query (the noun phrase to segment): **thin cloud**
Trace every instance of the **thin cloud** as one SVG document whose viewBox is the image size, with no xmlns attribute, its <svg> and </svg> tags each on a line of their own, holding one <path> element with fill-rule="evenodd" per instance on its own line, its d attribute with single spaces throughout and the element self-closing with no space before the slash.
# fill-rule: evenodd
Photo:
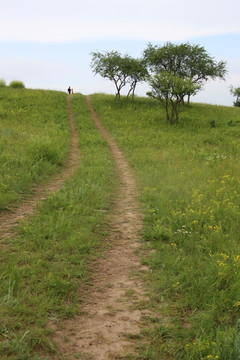
<svg viewBox="0 0 240 360">
<path fill-rule="evenodd" d="M 160 0 L 149 0 L 143 4 L 135 0 L 122 0 L 118 5 L 109 0 L 78 1 L 74 0 L 69 3 L 62 0 L 56 1 L 38 0 L 33 2 L 28 0 L 9 0 L 1 5 L 0 23 L 1 21 L 0 41 L 7 42 L 54 42 L 61 43 L 87 39 L 120 38 L 136 39 L 150 41 L 173 41 L 189 39 L 196 37 L 240 32 L 240 24 L 239 19 L 240 5 L 239 0 L 231 0 L 227 3 L 220 0 L 203 0 L 197 4 L 189 0 L 171 0 L 167 2 Z"/>
<path fill-rule="evenodd" d="M 146 20 L 141 22 L 137 21 L 128 22 L 115 20 L 109 20 L 106 24 L 99 20 L 92 25 L 87 21 L 74 21 L 64 20 L 64 29 L 62 25 L 63 21 L 53 20 L 45 20 L 43 29 L 42 24 L 42 20 L 31 20 L 23 23 L 21 20 L 4 23 L 4 20 L 1 25 L 2 29 L 0 33 L 0 41 L 7 42 L 28 42 L 63 43 L 81 40 L 98 39 L 108 38 L 109 39 L 117 38 L 122 39 L 126 38 L 139 40 L 154 41 L 175 41 L 205 36 L 239 32 L 240 28 L 234 24 L 230 24 L 224 28 L 220 25 L 213 27 L 209 25 L 202 27 L 196 24 L 189 25 L 183 22 L 171 24 L 171 21 L 167 24 Z M 20 31 L 16 31 L 19 27 Z"/>
</svg>

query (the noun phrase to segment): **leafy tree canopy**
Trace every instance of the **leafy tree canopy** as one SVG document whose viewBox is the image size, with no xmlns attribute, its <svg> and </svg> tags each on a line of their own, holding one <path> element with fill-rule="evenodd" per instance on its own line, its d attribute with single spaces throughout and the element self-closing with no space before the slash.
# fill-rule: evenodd
<svg viewBox="0 0 240 360">
<path fill-rule="evenodd" d="M 130 88 L 128 94 L 129 96 L 132 91 L 132 96 L 134 96 L 135 89 L 138 82 L 146 81 L 148 77 L 149 74 L 148 73 L 145 61 L 141 60 L 143 59 L 128 58 L 128 70 L 127 68 L 128 76 L 128 83 L 130 84 Z"/>
<path fill-rule="evenodd" d="M 92 53 L 92 59 L 91 66 L 95 74 L 98 74 L 104 78 L 108 78 L 110 80 L 114 82 L 117 91 L 116 96 L 120 97 L 120 92 L 123 86 L 125 86 L 126 82 L 127 75 L 125 71 L 125 65 L 124 60 L 119 52 L 115 51 L 110 51 L 105 53 L 95 52 Z"/>
<path fill-rule="evenodd" d="M 149 83 L 152 89 L 147 95 L 161 101 L 165 109 L 166 113 L 166 120 L 170 123 L 178 123 L 180 107 L 181 107 L 184 96 L 188 94 L 192 94 L 196 93 L 199 89 L 200 85 L 194 83 L 192 79 L 185 77 L 184 78 L 176 74 L 167 71 L 163 71 L 159 74 L 156 74 L 150 78 Z"/>
<path fill-rule="evenodd" d="M 148 73 L 146 66 L 142 60 L 132 58 L 127 54 L 123 56 L 117 51 L 112 51 L 104 53 L 96 52 L 92 53 L 92 61 L 91 66 L 95 74 L 97 74 L 114 82 L 117 91 L 116 96 L 120 98 L 120 92 L 123 87 L 128 83 L 130 84 L 130 89 L 128 95 L 132 92 L 132 96 L 133 95 L 138 82 L 146 80 Z"/>
<path fill-rule="evenodd" d="M 210 78 L 215 79 L 217 78 L 224 79 L 227 72 L 226 67 L 226 63 L 222 61 L 218 62 L 212 57 L 207 52 L 202 46 L 185 43 L 177 45 L 169 42 L 162 46 L 153 46 L 152 44 L 148 44 L 148 48 L 144 50 L 144 58 L 149 68 L 152 73 L 158 74 L 164 71 L 177 75 L 183 78 L 190 78 L 195 83 L 201 85 L 199 89 L 202 87 L 204 81 L 206 81 Z"/>
</svg>

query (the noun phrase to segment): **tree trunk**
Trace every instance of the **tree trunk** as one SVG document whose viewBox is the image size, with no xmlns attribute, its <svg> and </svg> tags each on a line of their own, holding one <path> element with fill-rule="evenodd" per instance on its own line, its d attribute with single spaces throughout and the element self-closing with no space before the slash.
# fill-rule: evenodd
<svg viewBox="0 0 240 360">
<path fill-rule="evenodd" d="M 117 87 L 116 99 L 119 100 L 120 98 L 120 88 Z"/>
<path fill-rule="evenodd" d="M 164 108 L 165 106 L 166 116 L 166 121 L 170 123 L 171 123 L 171 120 L 169 112 L 169 107 L 168 100 L 166 100 L 165 103 Z"/>
<path fill-rule="evenodd" d="M 129 97 L 132 90 L 132 88 L 131 86 L 128 92 L 127 97 Z"/>
<path fill-rule="evenodd" d="M 127 97 L 129 97 L 132 91 L 132 98 L 133 98 L 135 94 L 135 90 L 137 83 L 135 80 L 132 84 L 131 82 L 130 88 L 128 92 Z"/>
<path fill-rule="evenodd" d="M 136 90 L 137 81 L 135 81 L 133 85 L 132 98 L 135 96 L 135 88 Z"/>
</svg>

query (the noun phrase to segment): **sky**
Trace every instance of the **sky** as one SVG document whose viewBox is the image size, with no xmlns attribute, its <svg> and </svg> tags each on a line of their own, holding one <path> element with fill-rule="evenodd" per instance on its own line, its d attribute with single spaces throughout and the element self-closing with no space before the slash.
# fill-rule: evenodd
<svg viewBox="0 0 240 360">
<path fill-rule="evenodd" d="M 182 43 L 187 42 L 204 46 L 207 52 L 217 61 L 226 61 L 228 72 L 225 81 L 208 81 L 202 90 L 195 96 L 194 101 L 221 105 L 232 106 L 234 100 L 229 90 L 231 85 L 235 87 L 240 87 L 240 0 L 202 0 L 198 2 L 187 0 L 144 0 L 123 0 L 116 2 L 112 0 L 9 0 L 1 0 L 0 22 L 0 77 L 8 83 L 13 80 L 20 80 L 24 82 L 26 87 L 67 91 L 69 85 L 77 92 L 88 94 L 99 92 L 115 94 L 114 84 L 110 81 L 94 75 L 90 66 L 92 57 L 91 53 L 97 51 L 102 52 L 115 50 L 123 54 L 128 54 L 137 58 L 141 57 L 148 43 L 155 45 L 163 45 L 168 41 L 175 43 Z M 148 85 L 144 83 L 137 86 L 136 92 L 137 96 L 144 96 L 149 89 Z"/>
</svg>

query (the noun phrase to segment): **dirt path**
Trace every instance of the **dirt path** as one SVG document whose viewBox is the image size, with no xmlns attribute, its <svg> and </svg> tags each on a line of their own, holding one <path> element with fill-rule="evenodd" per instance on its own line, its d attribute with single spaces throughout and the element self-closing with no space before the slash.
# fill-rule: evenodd
<svg viewBox="0 0 240 360">
<path fill-rule="evenodd" d="M 13 228 L 17 225 L 19 221 L 25 218 L 33 213 L 37 206 L 39 202 L 54 192 L 58 190 L 62 187 L 64 182 L 71 177 L 76 170 L 79 165 L 80 161 L 79 142 L 79 137 L 78 133 L 76 129 L 76 124 L 71 108 L 71 96 L 67 96 L 67 111 L 71 134 L 71 144 L 69 158 L 66 165 L 61 172 L 54 176 L 48 181 L 36 187 L 36 188 L 31 196 L 27 198 L 11 211 L 5 212 L 0 212 L 0 239 L 10 237 L 14 232 Z"/>
<path fill-rule="evenodd" d="M 140 333 L 141 319 L 143 315 L 149 315 L 146 311 L 140 309 L 140 303 L 147 301 L 139 273 L 146 270 L 142 267 L 136 253 L 139 248 L 139 236 L 142 225 L 142 218 L 137 200 L 137 194 L 135 180 L 126 160 L 119 148 L 103 127 L 92 107 L 90 100 L 87 96 L 87 103 L 96 126 L 108 143 L 115 163 L 119 181 L 119 188 L 115 198 L 113 211 L 111 217 L 111 225 L 109 232 L 108 240 L 110 247 L 106 250 L 104 258 L 98 261 L 95 268 L 92 288 L 85 304 L 81 306 L 82 315 L 75 319 L 63 324 L 64 330 L 58 330 L 55 339 L 58 345 L 60 353 L 64 355 L 67 360 L 79 359 L 106 360 L 123 359 L 125 355 L 135 354 L 133 339 Z"/>
</svg>

